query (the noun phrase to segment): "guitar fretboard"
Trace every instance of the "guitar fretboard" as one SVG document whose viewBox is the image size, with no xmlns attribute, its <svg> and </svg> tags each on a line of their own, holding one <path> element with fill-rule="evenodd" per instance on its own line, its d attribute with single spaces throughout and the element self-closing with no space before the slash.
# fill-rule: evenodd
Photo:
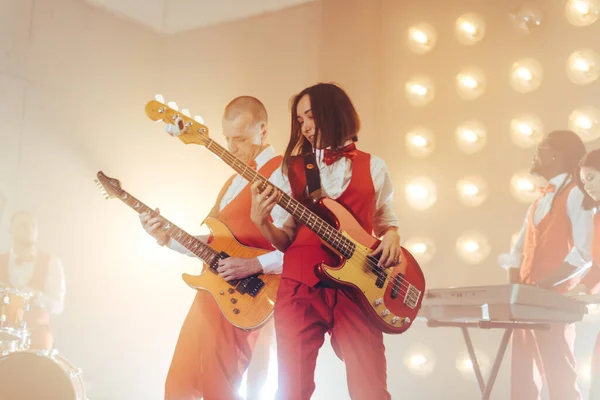
<svg viewBox="0 0 600 400">
<path fill-rule="evenodd" d="M 336 229 L 308 208 L 296 200 L 280 190 L 278 190 L 279 196 L 276 203 L 293 216 L 298 221 L 309 228 L 328 244 L 340 253 L 344 258 L 350 259 L 355 249 L 354 243 L 345 237 Z M 243 177 L 248 180 L 250 185 L 257 181 L 262 183 L 266 187 L 268 180 L 257 172 L 252 168 L 237 158 L 226 149 L 210 138 L 205 147 L 216 155 L 229 165 Z"/>
<path fill-rule="evenodd" d="M 221 256 L 216 251 L 195 237 L 189 234 L 177 226 L 166 219 L 161 217 L 164 220 L 162 228 L 170 237 L 178 242 L 188 250 L 207 264 L 212 265 Z M 137 212 L 141 214 L 148 211 L 152 212 L 153 210 L 124 190 L 123 193 L 120 197 L 121 200 Z"/>
</svg>

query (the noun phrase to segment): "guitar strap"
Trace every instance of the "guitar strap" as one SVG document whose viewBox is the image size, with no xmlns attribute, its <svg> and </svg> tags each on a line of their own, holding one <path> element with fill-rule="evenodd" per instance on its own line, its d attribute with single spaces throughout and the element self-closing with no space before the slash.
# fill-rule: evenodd
<svg viewBox="0 0 600 400">
<path fill-rule="evenodd" d="M 316 203 L 321 197 L 321 186 L 319 170 L 316 161 L 315 153 L 313 152 L 307 154 L 303 156 L 305 169 L 306 179 L 307 184 L 305 188 L 305 195 L 307 199 L 314 203 Z"/>
</svg>

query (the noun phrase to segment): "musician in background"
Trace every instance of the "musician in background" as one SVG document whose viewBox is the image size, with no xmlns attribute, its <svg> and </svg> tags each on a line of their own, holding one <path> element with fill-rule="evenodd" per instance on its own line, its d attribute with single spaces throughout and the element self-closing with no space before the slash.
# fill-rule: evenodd
<svg viewBox="0 0 600 400">
<path fill-rule="evenodd" d="M 288 214 L 274 209 L 279 189 L 303 202 L 306 182 L 304 159 L 295 155 L 316 152 L 316 168 L 320 176 L 321 194 L 336 200 L 348 208 L 367 232 L 373 232 L 383 240 L 372 255 L 380 255 L 380 266 L 389 267 L 401 262 L 401 252 L 397 218 L 392 209 L 393 186 L 386 165 L 382 159 L 356 149 L 360 124 L 359 117 L 350 99 L 342 89 L 333 84 L 321 83 L 301 91 L 293 100 L 290 138 L 281 169 L 275 172 L 271 182 L 280 189 L 268 188 L 260 192 L 258 182 L 252 186 L 252 220 L 276 248 L 284 252 L 283 272 L 275 306 L 275 323 L 278 352 L 278 399 L 308 400 L 315 389 L 314 374 L 318 352 L 324 341 L 325 333 L 330 332 L 333 350 L 346 364 L 348 388 L 352 400 L 390 399 L 386 379 L 386 360 L 382 333 L 369 322 L 359 305 L 343 291 L 326 287 L 320 283 L 314 271 L 315 264 L 322 262 L 333 264 L 337 263 L 323 248 L 319 239 L 309 228 L 299 224 Z"/>
<path fill-rule="evenodd" d="M 226 400 L 239 398 L 237 393 L 244 374 L 250 363 L 254 351 L 260 352 L 248 373 L 249 382 L 247 399 L 261 399 L 259 391 L 266 380 L 271 340 L 272 320 L 259 330 L 244 331 L 232 325 L 223 315 L 211 294 L 203 290 L 199 290 L 182 327 L 168 374 L 165 387 L 165 400 Z M 269 177 L 280 165 L 282 159 L 268 143 L 268 122 L 266 108 L 257 98 L 243 95 L 231 101 L 225 109 L 222 124 L 223 131 L 229 151 L 241 160 L 254 166 L 264 176 Z M 237 173 L 226 182 L 220 192 L 210 215 L 225 223 L 237 240 L 244 245 L 259 248 L 273 250 L 272 246 L 261 234 L 250 219 L 251 194 L 247 181 Z M 252 259 L 232 257 L 220 260 L 218 270 L 220 276 L 229 281 L 240 279 L 259 273 L 281 273 L 282 254 L 276 250 Z M 144 229 L 157 240 L 158 244 L 191 256 L 187 249 L 169 237 L 162 229 L 162 222 L 158 208 L 154 214 L 145 213 L 140 215 Z M 168 125 L 167 132 L 174 134 L 179 133 L 176 125 Z M 268 336 L 260 340 L 255 350 L 259 334 Z M 209 237 L 198 236 L 205 244 Z"/>
<path fill-rule="evenodd" d="M 29 300 L 30 309 L 24 315 L 31 341 L 30 350 L 49 350 L 53 348 L 54 340 L 51 327 L 51 315 L 57 315 L 63 312 L 66 287 L 64 271 L 59 259 L 40 250 L 37 245 L 38 235 L 38 227 L 37 220 L 30 211 L 20 211 L 13 214 L 10 223 L 10 233 L 12 244 L 10 252 L 0 255 L 0 281 L 9 287 L 34 294 Z"/>
<path fill-rule="evenodd" d="M 591 253 L 593 264 L 578 286 L 572 291 L 576 294 L 578 293 L 589 294 L 596 294 L 600 292 L 600 214 L 597 210 L 600 204 L 600 149 L 589 152 L 580 162 L 579 187 L 584 192 L 585 196 L 583 203 L 584 210 L 592 210 L 594 215 L 592 248 Z M 592 359 L 591 372 L 591 378 L 589 399 L 600 399 L 600 332 L 597 337 Z"/>
<path fill-rule="evenodd" d="M 511 282 L 538 285 L 562 293 L 569 291 L 578 283 L 579 277 L 566 280 L 568 276 L 585 265 L 585 260 L 589 258 L 592 227 L 591 214 L 582 207 L 583 193 L 577 186 L 576 172 L 580 160 L 586 152 L 583 142 L 576 134 L 570 131 L 559 130 L 551 132 L 538 144 L 532 160 L 531 173 L 546 178 L 547 184 L 541 191 L 541 195 L 528 209 L 522 229 L 510 254 L 501 256 L 501 264 L 508 269 Z M 574 354 L 575 324 L 553 323 L 549 331 L 539 330 L 514 330 L 512 338 L 511 398 L 517 400 L 539 399 L 544 374 L 551 399 L 582 399 L 578 388 Z"/>
</svg>

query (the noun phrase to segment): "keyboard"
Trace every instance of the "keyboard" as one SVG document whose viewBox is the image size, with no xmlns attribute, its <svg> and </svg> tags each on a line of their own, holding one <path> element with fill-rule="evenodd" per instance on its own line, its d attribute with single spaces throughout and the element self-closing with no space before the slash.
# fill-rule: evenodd
<svg viewBox="0 0 600 400">
<path fill-rule="evenodd" d="M 568 296 L 576 300 L 581 303 L 588 305 L 600 305 L 600 294 L 578 294 L 574 295 Z"/>
<path fill-rule="evenodd" d="M 561 322 L 568 323 L 580 321 L 588 311 L 586 305 L 577 300 L 552 291 L 528 285 L 514 284 L 488 286 L 430 289 L 425 294 L 420 312 L 418 317 L 439 322 L 478 322 L 482 321 L 501 322 L 523 322 L 538 323 Z"/>
</svg>

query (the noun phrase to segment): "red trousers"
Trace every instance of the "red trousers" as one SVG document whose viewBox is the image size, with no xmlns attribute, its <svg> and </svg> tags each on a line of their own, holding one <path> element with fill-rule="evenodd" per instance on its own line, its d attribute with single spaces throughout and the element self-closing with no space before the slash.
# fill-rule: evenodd
<svg viewBox="0 0 600 400">
<path fill-rule="evenodd" d="M 250 362 L 254 346 L 260 330 L 244 331 L 233 326 L 224 318 L 211 294 L 205 291 L 200 290 L 197 294 L 182 327 L 169 370 L 165 386 L 165 400 L 220 400 L 239 399 L 238 392 L 243 376 Z"/>
<path fill-rule="evenodd" d="M 382 400 L 391 398 L 387 390 L 385 350 L 382 333 L 373 327 L 356 304 L 342 291 L 318 286 L 313 287 L 282 277 L 275 306 L 275 325 L 278 354 L 278 400 L 309 400 L 315 388 L 314 375 L 318 351 L 324 342 L 324 336 L 327 331 L 331 334 L 331 343 L 337 356 L 345 362 L 349 392 L 352 400 Z"/>
<path fill-rule="evenodd" d="M 548 388 L 550 400 L 578 400 L 582 398 L 578 388 L 574 354 L 575 328 L 574 324 L 552 324 L 550 331 L 536 330 L 514 330 L 512 340 L 511 381 L 511 400 L 539 400 L 544 377 Z"/>
<path fill-rule="evenodd" d="M 590 384 L 589 399 L 592 400 L 596 399 L 600 399 L 600 332 L 596 339 L 594 350 L 592 355 Z"/>
</svg>

